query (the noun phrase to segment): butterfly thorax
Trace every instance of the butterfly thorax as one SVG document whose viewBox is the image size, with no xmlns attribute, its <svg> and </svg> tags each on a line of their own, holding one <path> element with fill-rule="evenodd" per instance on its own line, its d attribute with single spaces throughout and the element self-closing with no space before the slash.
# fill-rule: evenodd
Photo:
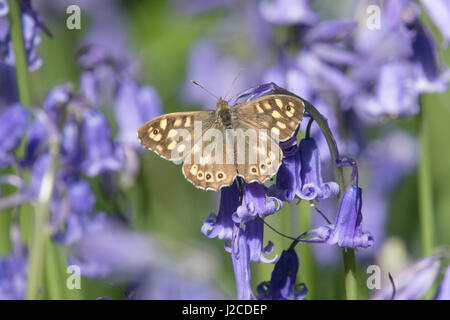
<svg viewBox="0 0 450 320">
<path fill-rule="evenodd" d="M 228 106 L 228 102 L 219 97 L 219 101 L 217 103 L 217 108 L 216 112 L 222 123 L 225 128 L 232 128 L 232 116 L 230 107 Z"/>
</svg>

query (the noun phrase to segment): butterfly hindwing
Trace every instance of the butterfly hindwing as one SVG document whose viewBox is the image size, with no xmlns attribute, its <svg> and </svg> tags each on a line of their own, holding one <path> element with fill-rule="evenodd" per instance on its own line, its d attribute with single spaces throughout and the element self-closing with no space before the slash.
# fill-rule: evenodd
<svg viewBox="0 0 450 320">
<path fill-rule="evenodd" d="M 246 131 L 237 131 L 237 143 L 244 141 L 245 145 L 243 149 L 246 151 L 245 159 L 239 159 L 239 155 L 237 155 L 236 164 L 238 175 L 242 177 L 246 183 L 250 183 L 254 182 L 263 183 L 275 175 L 282 161 L 282 151 L 277 142 L 271 139 L 266 130 L 259 130 L 257 136 L 256 143 L 248 143 L 250 142 L 238 136 Z M 247 124 L 243 124 L 240 126 L 246 128 Z M 237 146 L 238 150 L 243 147 Z"/>
</svg>

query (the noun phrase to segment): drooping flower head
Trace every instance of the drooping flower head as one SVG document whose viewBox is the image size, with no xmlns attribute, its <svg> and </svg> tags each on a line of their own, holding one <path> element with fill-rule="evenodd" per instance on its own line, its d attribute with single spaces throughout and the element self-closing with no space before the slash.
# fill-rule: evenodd
<svg viewBox="0 0 450 320">
<path fill-rule="evenodd" d="M 283 251 L 281 256 L 277 263 L 276 263 L 269 282 L 263 282 L 258 285 L 258 299 L 268 300 L 266 299 L 277 300 L 301 300 L 307 295 L 307 287 L 302 283 L 300 289 L 296 291 L 295 289 L 297 273 L 299 268 L 299 260 L 294 248 L 293 247 Z"/>
</svg>

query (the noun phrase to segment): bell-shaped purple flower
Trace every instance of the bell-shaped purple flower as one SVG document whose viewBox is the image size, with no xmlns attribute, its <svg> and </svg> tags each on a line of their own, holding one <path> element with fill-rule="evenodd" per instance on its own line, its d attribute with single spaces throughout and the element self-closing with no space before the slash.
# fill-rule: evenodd
<svg viewBox="0 0 450 320">
<path fill-rule="evenodd" d="M 123 162 L 123 153 L 121 148 L 112 141 L 110 129 L 109 125 L 105 117 L 100 113 L 96 111 L 87 111 L 84 115 L 83 133 L 86 151 L 86 158 L 83 164 L 86 175 L 92 177 L 106 171 L 116 171 L 121 169 Z"/>
<path fill-rule="evenodd" d="M 115 113 L 118 126 L 118 140 L 123 143 L 135 147 L 139 147 L 140 145 L 138 139 L 136 139 L 136 131 L 143 123 L 152 119 L 161 114 L 162 106 L 160 99 L 155 89 L 149 86 L 140 87 L 134 82 L 127 79 L 120 84 L 117 94 L 115 104 Z"/>
<path fill-rule="evenodd" d="M 27 282 L 26 280 L 27 268 L 27 255 L 24 247 L 20 250 L 16 250 L 6 257 L 0 257 L 0 300 L 19 300 L 25 298 Z"/>
<path fill-rule="evenodd" d="M 246 236 L 246 232 L 241 228 L 235 224 L 233 232 L 233 238 L 231 242 L 231 246 L 230 250 L 231 252 L 236 284 L 237 290 L 237 298 L 240 300 L 247 300 L 254 299 L 255 297 L 251 287 L 250 260 L 250 252 Z"/>
<path fill-rule="evenodd" d="M 68 171 L 72 174 L 79 174 L 81 167 L 83 156 L 82 137 L 81 133 L 82 129 L 80 124 L 76 120 L 74 117 L 69 117 L 64 124 L 62 131 L 62 146 L 61 150 L 62 160 Z"/>
<path fill-rule="evenodd" d="M 358 174 L 355 160 L 350 159 L 340 160 L 340 165 L 345 166 L 353 166 L 351 181 L 351 185 L 347 187 L 342 196 L 337 213 L 335 223 L 327 226 L 323 226 L 309 231 L 306 234 L 310 242 L 322 242 L 330 244 L 337 244 L 341 247 L 352 248 L 366 248 L 371 246 L 374 240 L 370 232 L 362 232 L 362 190 L 358 186 Z"/>
<path fill-rule="evenodd" d="M 319 153 L 317 146 L 313 138 L 305 138 L 301 140 L 299 147 L 296 145 L 297 140 L 293 139 L 281 144 L 285 158 L 283 160 L 278 173 L 276 185 L 270 187 L 267 193 L 284 201 L 290 201 L 297 197 L 307 200 L 320 199 L 324 199 L 336 196 L 339 191 L 339 186 L 333 181 L 324 183 L 321 174 L 321 167 Z"/>
<path fill-rule="evenodd" d="M 10 152 L 14 150 L 18 146 L 25 131 L 27 126 L 28 120 L 28 113 L 21 105 L 17 104 L 7 108 L 0 115 L 0 168 L 4 168 L 11 164 L 14 159 Z"/>
<path fill-rule="evenodd" d="M 30 189 L 31 193 L 34 197 L 38 197 L 41 189 L 42 180 L 45 174 L 48 170 L 50 166 L 50 155 L 46 152 L 40 155 L 33 164 L 31 170 Z"/>
<path fill-rule="evenodd" d="M 344 192 L 338 210 L 335 223 L 333 229 L 327 242 L 332 244 L 335 243 L 342 247 L 353 248 L 363 247 L 364 248 L 371 246 L 373 243 L 373 239 L 370 233 L 362 231 L 362 214 L 361 210 L 362 204 L 362 189 L 352 184 Z"/>
<path fill-rule="evenodd" d="M 25 148 L 26 152 L 25 153 L 25 157 L 22 162 L 22 165 L 27 167 L 31 166 L 34 162 L 45 149 L 44 148 L 46 144 L 49 135 L 48 128 L 44 124 L 40 118 L 36 118 L 27 129 L 27 143 Z"/>
<path fill-rule="evenodd" d="M 249 220 L 257 215 L 270 215 L 281 209 L 283 203 L 278 199 L 274 197 L 266 197 L 266 192 L 264 186 L 256 182 L 248 184 L 246 183 L 242 183 L 242 195 L 243 193 L 242 203 L 237 209 L 233 216 L 233 221 L 237 223 L 245 222 Z"/>
<path fill-rule="evenodd" d="M 301 300 L 307 295 L 307 287 L 302 282 L 300 290 L 296 291 L 295 288 L 297 274 L 299 267 L 299 260 L 294 248 L 289 248 L 288 250 L 284 250 L 280 258 L 276 264 L 272 273 L 270 282 L 263 282 L 257 286 L 258 295 L 257 299 L 268 300 Z"/>
<path fill-rule="evenodd" d="M 300 159 L 300 153 L 298 147 L 298 141 L 295 135 L 294 138 L 280 144 L 283 151 L 283 160 L 277 174 L 276 184 L 269 187 L 267 193 L 283 201 L 291 201 L 296 197 L 297 190 L 301 188 L 301 183 L 299 177 L 300 168 L 301 164 Z"/>
<path fill-rule="evenodd" d="M 421 0 L 421 2 L 428 12 L 428 14 L 442 35 L 444 39 L 444 46 L 447 47 L 450 42 L 450 29 L 449 25 L 450 17 L 450 3 L 446 0 Z"/>
<path fill-rule="evenodd" d="M 338 184 L 332 181 L 331 182 L 323 183 L 321 172 L 321 165 L 318 148 L 313 138 L 305 138 L 300 141 L 300 162 L 301 160 L 300 172 L 301 188 L 298 192 L 299 197 L 307 200 L 318 199 L 324 199 L 336 196 L 339 192 L 339 188 Z"/>
<path fill-rule="evenodd" d="M 237 183 L 236 181 L 229 187 L 225 187 L 221 189 L 220 203 L 219 207 L 218 216 L 212 213 L 208 218 L 204 220 L 201 231 L 204 235 L 210 238 L 218 237 L 219 239 L 230 240 L 232 239 L 233 227 L 234 223 L 232 219 L 232 215 L 237 209 L 240 203 Z"/>
<path fill-rule="evenodd" d="M 245 225 L 245 232 L 249 249 L 250 262 L 260 263 L 258 262 L 272 263 L 279 257 L 276 255 L 271 259 L 266 258 L 265 255 L 272 252 L 274 247 L 272 242 L 270 240 L 265 248 L 262 247 L 263 243 L 263 239 L 264 223 L 261 217 L 255 217 L 257 218 L 248 221 Z"/>
<path fill-rule="evenodd" d="M 92 215 L 95 208 L 96 198 L 88 182 L 82 180 L 68 183 L 68 212 L 69 214 L 64 223 L 65 227 L 63 231 L 59 231 L 54 235 L 54 239 L 66 245 L 70 245 L 77 242 L 82 238 L 86 228 L 86 226 L 92 219 Z M 56 212 L 57 215 L 62 213 Z"/>
<path fill-rule="evenodd" d="M 9 8 L 7 3 L 6 0 L 0 0 L 0 17 L 3 17 L 7 15 L 9 11 Z"/>
<path fill-rule="evenodd" d="M 57 123 L 61 121 L 64 115 L 64 109 L 71 98 L 73 94 L 73 86 L 69 83 L 65 83 L 56 86 L 50 90 L 45 99 L 43 105 L 43 107 L 46 112 L 51 120 Z"/>
</svg>

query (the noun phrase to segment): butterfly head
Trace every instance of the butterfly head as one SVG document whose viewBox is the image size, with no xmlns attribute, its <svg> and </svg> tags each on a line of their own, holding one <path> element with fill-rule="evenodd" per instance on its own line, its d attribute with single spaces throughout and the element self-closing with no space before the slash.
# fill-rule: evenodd
<svg viewBox="0 0 450 320">
<path fill-rule="evenodd" d="M 228 102 L 221 97 L 220 95 L 218 98 L 218 101 L 216 105 L 217 111 L 220 112 L 229 109 L 229 107 Z"/>
</svg>

